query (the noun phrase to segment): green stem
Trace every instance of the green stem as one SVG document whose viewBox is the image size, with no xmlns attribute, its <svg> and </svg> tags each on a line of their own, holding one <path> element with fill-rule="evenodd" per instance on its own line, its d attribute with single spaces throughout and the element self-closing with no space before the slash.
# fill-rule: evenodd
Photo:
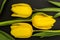
<svg viewBox="0 0 60 40">
<path fill-rule="evenodd" d="M 33 30 L 33 32 L 44 31 L 46 30 Z"/>
<path fill-rule="evenodd" d="M 5 4 L 7 0 L 4 0 L 1 6 L 0 13 L 2 12 L 4 5 Z"/>
<path fill-rule="evenodd" d="M 27 19 L 23 20 L 12 20 L 1 22 L 0 21 L 0 26 L 10 25 L 11 24 L 19 22 L 31 22 L 31 20 L 25 20 Z"/>
<path fill-rule="evenodd" d="M 43 32 L 60 32 L 60 30 L 33 30 L 33 32 L 40 32 L 38 31 Z"/>
</svg>

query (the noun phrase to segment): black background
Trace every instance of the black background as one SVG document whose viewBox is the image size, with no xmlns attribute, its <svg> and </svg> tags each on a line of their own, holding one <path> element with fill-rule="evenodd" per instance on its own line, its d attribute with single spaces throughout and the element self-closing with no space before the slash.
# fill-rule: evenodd
<svg viewBox="0 0 60 40">
<path fill-rule="evenodd" d="M 35 8 L 39 8 L 52 7 L 58 7 L 54 5 L 53 5 L 48 2 L 48 0 L 7 0 L 7 1 L 3 10 L 1 14 L 0 15 L 0 21 L 4 21 L 14 19 L 16 18 L 12 17 L 11 16 L 12 12 L 11 12 L 10 8 L 11 10 L 11 5 L 17 3 L 26 3 L 30 4 L 33 9 Z M 33 37 L 26 39 L 18 39 L 14 38 L 17 40 L 60 40 L 60 36 L 54 36 L 50 37 L 41 38 L 37 37 Z M 60 17 L 55 19 L 58 21 L 55 23 L 55 26 L 53 26 L 52 30 L 56 30 L 60 29 Z M 6 25 L 8 26 L 2 26 L 1 25 L 0 30 L 6 31 L 5 32 L 10 34 L 10 25 Z M 56 13 L 51 12 L 49 13 L 50 12 L 45 12 L 46 14 L 54 16 Z M 3 0 L 0 0 L 0 7 L 1 5 L 1 4 Z M 60 0 L 52 0 L 55 1 L 60 1 Z M 35 29 L 35 28 L 34 27 L 34 29 Z"/>
</svg>

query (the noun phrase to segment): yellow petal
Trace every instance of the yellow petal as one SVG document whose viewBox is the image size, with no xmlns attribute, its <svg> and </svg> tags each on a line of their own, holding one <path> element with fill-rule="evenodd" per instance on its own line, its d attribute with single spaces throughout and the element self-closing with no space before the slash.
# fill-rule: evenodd
<svg viewBox="0 0 60 40">
<path fill-rule="evenodd" d="M 21 16 L 14 13 L 10 16 L 16 17 L 20 17 Z"/>
<path fill-rule="evenodd" d="M 29 4 L 23 3 L 19 3 L 17 4 L 13 4 L 12 7 L 19 6 L 31 6 Z"/>
<path fill-rule="evenodd" d="M 12 24 L 11 29 L 11 34 L 16 38 L 28 38 L 32 36 L 33 30 L 31 25 L 27 23 L 14 23 L 16 24 Z"/>
<path fill-rule="evenodd" d="M 18 4 L 13 4 L 11 10 L 13 12 L 17 14 L 18 15 L 20 15 L 18 17 L 26 18 L 31 16 L 32 12 L 32 9 L 30 5 L 22 3 Z"/>
<path fill-rule="evenodd" d="M 36 15 L 33 16 L 32 18 L 32 23 L 34 27 L 39 29 L 44 29 L 45 28 L 45 29 L 50 29 L 51 28 L 51 25 L 54 25 L 55 22 L 57 21 L 52 16 L 49 15 L 48 16 L 43 13 L 41 14 L 40 12 L 39 13 L 36 13 Z M 40 14 L 39 14 L 40 13 Z"/>
</svg>

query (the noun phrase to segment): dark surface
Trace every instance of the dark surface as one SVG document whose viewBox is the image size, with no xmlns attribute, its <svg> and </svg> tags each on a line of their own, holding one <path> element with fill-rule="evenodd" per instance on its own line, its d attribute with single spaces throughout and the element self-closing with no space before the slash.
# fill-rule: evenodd
<svg viewBox="0 0 60 40">
<path fill-rule="evenodd" d="M 7 0 L 6 4 L 5 5 L 4 9 L 0 16 L 0 21 L 4 21 L 12 19 L 16 19 L 12 17 L 11 16 L 12 12 L 11 12 L 10 8 L 11 10 L 11 5 L 15 3 L 27 3 L 31 5 L 33 9 L 35 8 L 39 8 L 52 7 L 58 7 L 49 3 L 48 4 L 48 0 Z M 54 36 L 52 37 L 44 37 L 46 38 L 33 37 L 26 39 L 15 39 L 18 40 L 60 40 L 60 36 Z M 52 30 L 56 29 L 56 30 L 60 29 L 60 17 L 56 19 L 58 21 L 54 24 L 56 25 L 52 28 Z M 0 30 L 2 30 L 10 34 L 10 25 L 5 26 L 1 27 L 0 26 Z M 52 13 L 49 13 L 45 12 L 48 14 L 53 16 L 57 13 L 50 12 Z M 0 4 L 1 4 L 3 0 L 0 0 Z M 56 1 L 60 1 L 60 0 L 53 0 Z"/>
</svg>

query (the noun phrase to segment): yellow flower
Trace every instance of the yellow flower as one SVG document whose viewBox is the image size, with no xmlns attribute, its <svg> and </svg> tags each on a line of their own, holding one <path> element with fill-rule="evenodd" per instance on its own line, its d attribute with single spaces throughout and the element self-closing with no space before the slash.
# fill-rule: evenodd
<svg viewBox="0 0 60 40">
<path fill-rule="evenodd" d="M 56 21 L 53 17 L 53 16 L 48 15 L 41 12 L 37 13 L 32 17 L 32 23 L 35 28 L 42 29 L 51 29 L 54 24 Z"/>
<path fill-rule="evenodd" d="M 13 4 L 11 9 L 13 13 L 11 16 L 15 17 L 19 17 L 26 18 L 30 16 L 31 16 L 32 12 L 32 9 L 30 5 L 25 3 L 20 3 L 16 4 Z"/>
<path fill-rule="evenodd" d="M 16 24 L 12 24 L 11 29 L 11 33 L 14 37 L 19 38 L 28 38 L 32 36 L 33 30 L 31 25 L 27 23 L 14 23 Z"/>
</svg>

